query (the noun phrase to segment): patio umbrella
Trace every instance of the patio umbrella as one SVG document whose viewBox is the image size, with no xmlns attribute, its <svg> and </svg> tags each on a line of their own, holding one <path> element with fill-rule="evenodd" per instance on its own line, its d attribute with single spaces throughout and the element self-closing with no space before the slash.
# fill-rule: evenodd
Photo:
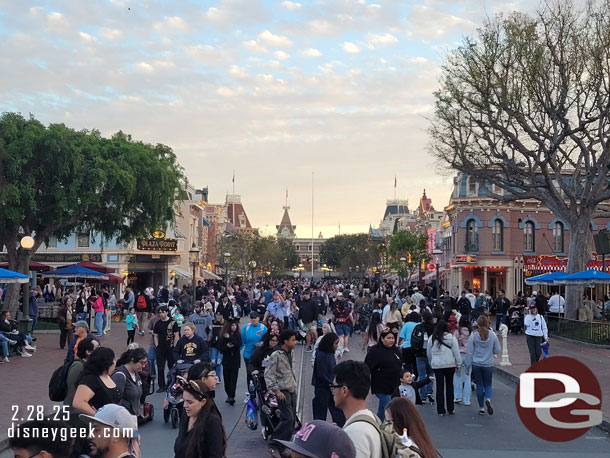
<svg viewBox="0 0 610 458">
<path fill-rule="evenodd" d="M 32 271 L 39 272 L 43 272 L 48 271 L 53 269 L 53 267 L 38 262 L 32 261 L 30 261 L 29 266 L 29 270 Z M 2 263 L 4 264 L 0 264 L 0 268 L 6 268 L 8 267 L 8 263 Z"/>
<path fill-rule="evenodd" d="M 43 277 L 48 278 L 88 278 L 93 279 L 108 280 L 108 276 L 104 274 L 75 264 L 67 267 L 60 268 L 54 271 L 43 273 Z"/>
<path fill-rule="evenodd" d="M 105 274 L 112 273 L 114 273 L 116 269 L 108 267 L 88 261 L 83 261 L 76 264 L 80 266 Z"/>
<path fill-rule="evenodd" d="M 25 283 L 29 282 L 29 276 L 24 274 L 5 269 L 0 268 L 0 283 Z"/>
<path fill-rule="evenodd" d="M 125 280 L 121 277 L 116 275 L 108 274 L 108 282 L 111 284 L 121 283 L 121 285 L 124 281 Z"/>
<path fill-rule="evenodd" d="M 558 283 L 558 280 L 569 274 L 563 272 L 557 271 L 558 272 L 553 272 L 539 275 L 526 279 L 525 283 L 529 285 L 541 284 L 552 285 Z"/>
<path fill-rule="evenodd" d="M 555 283 L 560 284 L 578 284 L 582 285 L 601 284 L 610 284 L 610 274 L 605 273 L 600 271 L 591 269 L 571 274 L 567 274 L 561 278 L 556 280 Z"/>
</svg>

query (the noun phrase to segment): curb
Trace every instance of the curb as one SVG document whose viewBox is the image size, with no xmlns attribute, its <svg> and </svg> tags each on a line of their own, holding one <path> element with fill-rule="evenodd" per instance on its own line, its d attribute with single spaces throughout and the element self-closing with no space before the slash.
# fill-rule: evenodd
<svg viewBox="0 0 610 458">
<path fill-rule="evenodd" d="M 494 366 L 494 373 L 501 379 L 507 383 L 517 387 L 519 383 L 519 377 L 511 373 L 504 369 L 500 366 Z M 607 433 L 610 433 L 610 419 L 604 416 L 601 423 L 595 427 Z"/>
</svg>

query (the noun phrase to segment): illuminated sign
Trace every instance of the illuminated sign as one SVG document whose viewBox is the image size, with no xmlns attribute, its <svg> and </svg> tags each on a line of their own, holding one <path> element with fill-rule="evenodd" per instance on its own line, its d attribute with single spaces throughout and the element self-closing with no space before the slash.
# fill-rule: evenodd
<svg viewBox="0 0 610 458">
<path fill-rule="evenodd" d="M 177 251 L 178 246 L 176 239 L 137 239 L 137 249 L 144 251 Z"/>
</svg>

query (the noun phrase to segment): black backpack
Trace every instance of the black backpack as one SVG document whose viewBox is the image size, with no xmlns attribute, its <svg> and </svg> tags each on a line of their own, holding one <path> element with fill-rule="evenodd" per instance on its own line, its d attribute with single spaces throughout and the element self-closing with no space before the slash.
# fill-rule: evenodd
<svg viewBox="0 0 610 458">
<path fill-rule="evenodd" d="M 419 351 L 423 350 L 424 346 L 425 336 L 425 330 L 423 324 L 420 323 L 413 329 L 411 337 L 411 346 L 414 350 Z"/>
<path fill-rule="evenodd" d="M 68 389 L 67 384 L 67 378 L 68 372 L 71 366 L 74 361 L 68 361 L 54 371 L 50 379 L 49 384 L 49 397 L 51 401 L 60 402 L 65 400 L 67 393 Z"/>
</svg>

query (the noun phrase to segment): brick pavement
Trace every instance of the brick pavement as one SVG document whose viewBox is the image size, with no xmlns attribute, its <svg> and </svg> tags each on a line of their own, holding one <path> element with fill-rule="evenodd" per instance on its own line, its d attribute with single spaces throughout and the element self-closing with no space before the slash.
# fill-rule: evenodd
<svg viewBox="0 0 610 458">
<path fill-rule="evenodd" d="M 549 341 L 550 341 L 549 356 L 567 356 L 578 360 L 587 366 L 596 376 L 601 386 L 603 400 L 602 405 L 602 411 L 606 421 L 610 420 L 610 385 L 607 383 L 610 379 L 610 349 L 591 346 L 579 343 L 561 339 L 550 336 Z M 530 358 L 526 343 L 525 335 L 516 335 L 510 334 L 508 337 L 508 349 L 511 366 L 499 366 L 500 356 L 496 364 L 496 372 L 503 372 L 510 378 L 517 378 L 530 367 Z M 502 337 L 498 334 L 501 341 Z"/>
</svg>

